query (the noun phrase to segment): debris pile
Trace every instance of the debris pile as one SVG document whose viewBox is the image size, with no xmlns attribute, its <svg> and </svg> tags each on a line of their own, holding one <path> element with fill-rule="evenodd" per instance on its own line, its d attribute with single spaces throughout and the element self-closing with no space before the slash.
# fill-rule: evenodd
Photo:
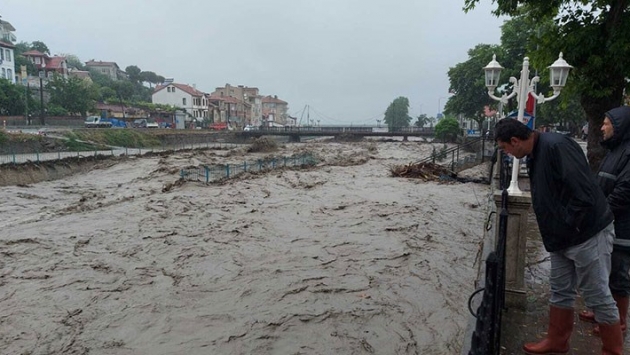
<svg viewBox="0 0 630 355">
<path fill-rule="evenodd" d="M 405 165 L 397 165 L 390 167 L 390 172 L 393 177 L 420 178 L 426 181 L 437 181 L 452 180 L 456 178 L 456 173 L 443 166 L 430 162 L 424 162 L 422 163 L 412 163 Z"/>
<path fill-rule="evenodd" d="M 248 152 L 270 152 L 278 150 L 278 145 L 276 141 L 272 139 L 263 137 L 262 137 L 255 140 L 248 149 Z"/>
</svg>

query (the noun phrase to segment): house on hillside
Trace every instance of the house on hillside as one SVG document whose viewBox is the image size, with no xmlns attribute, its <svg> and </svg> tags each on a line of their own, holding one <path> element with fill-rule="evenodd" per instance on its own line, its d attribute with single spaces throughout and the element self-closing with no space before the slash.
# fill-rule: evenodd
<svg viewBox="0 0 630 355">
<path fill-rule="evenodd" d="M 69 73 L 66 59 L 65 57 L 57 56 L 50 57 L 48 54 L 40 52 L 36 50 L 30 50 L 22 54 L 25 58 L 35 65 L 38 71 L 44 72 L 46 78 L 50 78 L 53 74 L 58 74 L 67 79 Z"/>
<path fill-rule="evenodd" d="M 15 66 L 14 57 L 14 46 L 8 42 L 0 41 L 0 78 L 9 80 L 12 83 L 16 83 L 16 76 L 14 70 Z"/>
<path fill-rule="evenodd" d="M 14 84 L 16 81 L 15 64 L 14 51 L 14 47 L 13 43 L 17 40 L 13 33 L 16 29 L 8 22 L 0 19 L 0 77 L 8 80 Z"/>
<path fill-rule="evenodd" d="M 85 63 L 86 67 L 90 70 L 94 70 L 94 71 L 107 76 L 111 79 L 115 81 L 126 77 L 128 75 L 120 69 L 116 62 L 99 61 L 91 60 Z"/>
<path fill-rule="evenodd" d="M 185 84 L 175 83 L 171 79 L 156 87 L 152 95 L 152 103 L 159 104 L 168 105 L 184 109 L 187 114 L 186 122 L 194 120 L 200 122 L 209 117 L 208 107 L 208 94 L 197 90 L 195 86 L 190 86 Z"/>
</svg>

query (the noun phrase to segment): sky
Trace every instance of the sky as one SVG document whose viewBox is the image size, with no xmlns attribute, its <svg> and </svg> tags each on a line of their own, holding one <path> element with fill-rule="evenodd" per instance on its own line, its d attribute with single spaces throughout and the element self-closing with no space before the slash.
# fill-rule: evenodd
<svg viewBox="0 0 630 355">
<path fill-rule="evenodd" d="M 226 84 L 260 88 L 260 95 L 275 95 L 289 104 L 289 114 L 301 120 L 308 115 L 322 124 L 374 125 L 395 98 L 402 96 L 409 98 L 411 117 L 425 114 L 435 117 L 443 108 L 449 96 L 448 69 L 468 59 L 467 51 L 480 43 L 500 44 L 500 27 L 505 19 L 492 16 L 492 0 L 481 0 L 475 9 L 466 14 L 462 9 L 465 0 L 222 0 L 56 0 L 1 0 L 0 16 L 14 26 L 18 42 L 43 41 L 53 54 L 74 54 L 84 62 L 92 59 L 116 62 L 121 69 L 134 65 L 184 84 L 195 85 L 197 89 L 209 93 Z"/>
</svg>

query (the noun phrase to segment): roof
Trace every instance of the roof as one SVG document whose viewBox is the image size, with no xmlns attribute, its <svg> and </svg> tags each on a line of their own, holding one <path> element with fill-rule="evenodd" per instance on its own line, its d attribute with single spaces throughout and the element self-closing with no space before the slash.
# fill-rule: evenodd
<svg viewBox="0 0 630 355">
<path fill-rule="evenodd" d="M 160 85 L 156 87 L 153 93 L 156 93 L 169 86 L 173 86 L 193 96 L 203 96 L 206 94 L 188 85 L 184 84 L 172 83 L 170 83 L 166 85 Z"/>
<path fill-rule="evenodd" d="M 109 67 L 114 66 L 118 68 L 119 68 L 116 62 L 98 61 L 91 60 L 86 62 L 86 66 L 105 66 Z"/>
<path fill-rule="evenodd" d="M 2 26 L 5 30 L 10 31 L 16 31 L 16 30 L 12 25 L 12 24 L 7 21 L 1 20 L 0 21 L 0 26 Z"/>
<path fill-rule="evenodd" d="M 51 58 L 50 58 L 47 63 L 46 66 L 48 68 L 62 68 L 62 63 L 65 62 L 66 58 L 64 57 L 55 56 Z"/>
<path fill-rule="evenodd" d="M 13 44 L 6 42 L 0 41 L 0 46 L 10 48 L 14 48 L 15 46 Z"/>
<path fill-rule="evenodd" d="M 89 71 L 74 70 L 70 70 L 69 73 L 70 76 L 72 76 L 84 79 L 87 78 L 91 78 L 90 73 Z"/>
<path fill-rule="evenodd" d="M 39 51 L 35 50 L 32 50 L 22 53 L 23 56 L 35 56 L 44 57 L 48 57 L 48 55 Z"/>
<path fill-rule="evenodd" d="M 266 97 L 262 98 L 262 103 L 273 103 L 282 104 L 286 104 L 288 103 L 284 101 L 277 98 L 277 96 L 264 96 Z"/>
<path fill-rule="evenodd" d="M 208 97 L 209 102 L 210 101 L 221 101 L 229 103 L 238 103 L 241 101 L 231 96 L 222 96 L 212 95 Z"/>
</svg>

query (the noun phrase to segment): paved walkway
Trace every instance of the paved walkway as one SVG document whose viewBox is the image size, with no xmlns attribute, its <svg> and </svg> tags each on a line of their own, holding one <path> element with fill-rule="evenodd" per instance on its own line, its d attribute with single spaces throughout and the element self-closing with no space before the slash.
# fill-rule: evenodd
<svg viewBox="0 0 630 355">
<path fill-rule="evenodd" d="M 526 342 L 536 341 L 543 338 L 546 333 L 548 324 L 548 299 L 549 295 L 548 272 L 550 265 L 548 254 L 543 247 L 532 210 L 530 210 L 529 225 L 530 223 L 527 251 L 528 258 L 526 268 L 527 310 L 510 309 L 503 312 L 502 333 L 502 347 L 501 354 L 507 355 L 518 354 L 523 354 L 522 345 Z M 601 338 L 592 335 L 592 324 L 581 322 L 577 316 L 577 312 L 583 309 L 581 300 L 578 300 L 575 317 L 574 330 L 572 335 L 570 355 L 601 354 Z M 630 337 L 626 333 L 625 353 L 630 354 Z"/>
</svg>

